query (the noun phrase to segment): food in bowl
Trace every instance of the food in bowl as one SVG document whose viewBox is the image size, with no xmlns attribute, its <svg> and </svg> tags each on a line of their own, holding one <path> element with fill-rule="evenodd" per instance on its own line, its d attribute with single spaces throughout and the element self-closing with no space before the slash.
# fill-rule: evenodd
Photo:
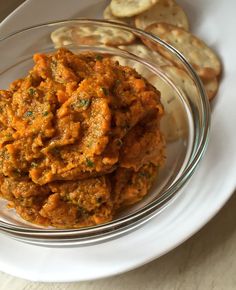
<svg viewBox="0 0 236 290">
<path fill-rule="evenodd" d="M 159 91 L 133 69 L 115 62 L 108 56 L 88 52 L 77 55 L 63 48 L 53 53 L 34 55 L 35 65 L 25 78 L 14 81 L 7 90 L 0 90 L 0 122 L 1 126 L 0 139 L 0 196 L 9 201 L 9 205 L 14 208 L 21 217 L 27 221 L 45 226 L 52 226 L 60 228 L 76 228 L 104 223 L 112 220 L 118 210 L 123 207 L 136 203 L 147 194 L 156 176 L 159 167 L 163 165 L 165 158 L 165 142 L 160 129 L 160 120 L 164 113 Z"/>
</svg>

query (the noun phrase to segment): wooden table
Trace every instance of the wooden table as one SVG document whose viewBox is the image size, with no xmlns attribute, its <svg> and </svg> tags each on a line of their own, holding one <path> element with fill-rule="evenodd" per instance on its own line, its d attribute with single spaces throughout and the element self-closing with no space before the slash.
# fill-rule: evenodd
<svg viewBox="0 0 236 290">
<path fill-rule="evenodd" d="M 79 289 L 83 290 L 92 289 L 96 290 L 100 289 L 105 290 L 121 289 L 134 290 L 159 290 L 198 290 L 236 290 L 236 194 L 234 194 L 219 214 L 200 231 L 186 242 L 171 252 L 160 258 L 140 268 L 118 276 L 91 282 L 59 284 L 60 283 L 36 283 L 17 278 L 11 276 L 0 272 L 0 290 L 44 290 L 49 289 L 66 290 Z M 0 0 L 0 21 L 24 0 Z"/>
</svg>

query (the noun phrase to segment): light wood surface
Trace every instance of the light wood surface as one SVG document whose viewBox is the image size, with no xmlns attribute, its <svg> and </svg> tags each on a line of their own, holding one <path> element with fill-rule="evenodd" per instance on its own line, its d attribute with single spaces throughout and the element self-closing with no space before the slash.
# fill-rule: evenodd
<svg viewBox="0 0 236 290">
<path fill-rule="evenodd" d="M 173 290 L 236 290 L 236 194 L 234 194 L 220 213 L 199 232 L 194 236 L 176 249 L 164 256 L 140 268 L 118 276 L 91 282 L 75 283 L 36 283 L 13 277 L 4 273 L 0 273 L 0 290 L 7 290 L 68 290 L 76 289 L 87 290 L 111 290 L 115 289 L 120 290 L 126 289 L 131 290 Z M 8 14 L 20 4 L 24 0 L 0 0 L 0 21 L 5 18 Z"/>
</svg>

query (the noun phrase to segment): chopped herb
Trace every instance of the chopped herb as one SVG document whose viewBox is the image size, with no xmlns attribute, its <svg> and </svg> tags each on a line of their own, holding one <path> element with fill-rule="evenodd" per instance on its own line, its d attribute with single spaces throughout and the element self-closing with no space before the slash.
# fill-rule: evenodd
<svg viewBox="0 0 236 290">
<path fill-rule="evenodd" d="M 1 151 L 0 156 L 2 159 L 8 160 L 9 159 L 9 155 L 7 151 L 5 150 L 3 151 Z"/>
<path fill-rule="evenodd" d="M 51 66 L 54 70 L 57 66 L 57 61 L 53 59 L 51 62 Z"/>
<path fill-rule="evenodd" d="M 103 56 L 101 55 L 96 55 L 95 59 L 98 61 L 101 61 L 103 58 Z"/>
<path fill-rule="evenodd" d="M 4 136 L 7 138 L 11 138 L 12 136 L 13 135 L 9 133 Z"/>
<path fill-rule="evenodd" d="M 28 117 L 33 115 L 33 112 L 32 111 L 28 111 L 25 113 L 25 117 L 26 115 Z"/>
<path fill-rule="evenodd" d="M 86 158 L 86 163 L 88 167 L 93 167 L 94 166 L 94 162 L 88 158 Z"/>
<path fill-rule="evenodd" d="M 91 103 L 90 99 L 83 99 L 79 100 L 79 103 L 80 107 L 88 107 L 90 104 Z"/>
<path fill-rule="evenodd" d="M 115 85 L 118 86 L 121 82 L 118 78 L 115 82 Z"/>
<path fill-rule="evenodd" d="M 151 177 L 150 173 L 146 172 L 141 172 L 140 171 L 139 176 L 144 177 L 149 179 Z"/>
<path fill-rule="evenodd" d="M 101 89 L 104 95 L 107 96 L 109 95 L 109 92 L 107 88 L 103 87 L 101 87 Z"/>
<path fill-rule="evenodd" d="M 42 113 L 43 116 L 47 116 L 48 114 L 48 112 L 46 111 Z"/>
<path fill-rule="evenodd" d="M 31 167 L 35 168 L 36 166 L 37 168 L 38 164 L 34 162 L 31 162 Z"/>
<path fill-rule="evenodd" d="M 130 125 L 128 124 L 124 124 L 121 126 L 123 130 L 124 129 L 126 131 L 128 131 L 130 129 Z"/>
<path fill-rule="evenodd" d="M 32 88 L 30 88 L 29 91 L 29 93 L 31 96 L 35 94 L 36 92 L 36 90 Z"/>
<path fill-rule="evenodd" d="M 72 109 L 81 108 L 87 109 L 90 105 L 91 104 L 91 100 L 89 99 L 81 99 L 77 101 L 76 102 L 71 104 L 71 107 Z"/>
<path fill-rule="evenodd" d="M 122 146 L 123 143 L 121 139 L 116 139 L 116 141 L 115 141 L 118 146 Z"/>
<path fill-rule="evenodd" d="M 78 218 L 85 217 L 87 217 L 89 215 L 87 211 L 85 210 L 87 209 L 82 208 L 84 207 L 78 206 L 77 214 Z"/>
<path fill-rule="evenodd" d="M 54 147 L 50 149 L 51 153 L 57 155 L 61 154 L 60 153 L 60 150 L 56 147 Z"/>
<path fill-rule="evenodd" d="M 15 169 L 17 168 L 13 169 L 13 174 L 18 176 L 21 175 L 21 170 L 19 169 Z"/>
<path fill-rule="evenodd" d="M 100 204 L 101 202 L 102 204 L 103 198 L 101 196 L 100 197 L 96 197 L 96 202 Z"/>
<path fill-rule="evenodd" d="M 91 148 L 93 144 L 93 141 L 90 141 L 87 146 L 87 148 Z"/>
</svg>

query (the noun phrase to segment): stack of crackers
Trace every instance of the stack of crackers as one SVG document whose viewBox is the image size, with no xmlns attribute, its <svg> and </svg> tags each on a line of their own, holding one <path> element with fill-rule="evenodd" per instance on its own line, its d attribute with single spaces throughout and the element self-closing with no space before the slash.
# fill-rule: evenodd
<svg viewBox="0 0 236 290">
<path fill-rule="evenodd" d="M 203 41 L 189 31 L 190 27 L 187 15 L 182 7 L 174 0 L 112 0 L 110 4 L 105 9 L 103 15 L 106 20 L 116 21 L 120 21 L 145 31 L 161 39 L 175 48 L 182 54 L 193 67 L 202 81 L 209 100 L 213 100 L 217 93 L 222 69 L 220 60 L 216 53 Z M 136 42 L 125 46 L 120 47 L 140 57 L 151 61 L 159 66 L 170 78 L 181 91 L 192 98 L 198 98 L 198 92 L 193 81 L 183 67 L 179 60 L 160 45 L 151 43 L 145 40 L 141 43 L 136 40 Z M 156 76 L 152 75 L 146 76 L 142 68 L 134 67 L 137 71 L 149 80 L 157 89 L 161 91 L 162 100 L 166 113 L 162 121 L 161 125 L 167 142 L 174 142 L 187 135 L 188 130 L 184 112 L 181 112 L 182 108 L 179 104 L 176 97 L 173 96 L 173 89 L 166 83 Z"/>
<path fill-rule="evenodd" d="M 104 11 L 104 18 L 108 20 L 125 22 L 126 24 L 131 25 L 150 33 L 160 38 L 175 48 L 185 56 L 189 63 L 193 66 L 200 77 L 205 87 L 209 100 L 212 100 L 215 96 L 218 90 L 221 71 L 221 63 L 216 53 L 204 42 L 190 32 L 189 31 L 189 21 L 187 15 L 181 6 L 174 0 L 112 0 L 111 2 Z M 181 65 L 175 57 L 174 57 L 160 46 L 156 45 L 153 49 L 165 58 L 158 57 L 154 55 L 158 62 L 161 60 L 161 65 L 167 65 L 167 72 L 177 76 L 182 76 L 182 82 L 188 75 L 181 69 Z M 150 50 L 146 49 L 139 44 L 137 44 L 136 52 L 140 55 L 150 54 Z M 131 44 L 130 51 L 135 54 L 135 44 Z M 165 64 L 163 60 L 168 60 Z"/>
<path fill-rule="evenodd" d="M 209 100 L 213 100 L 217 93 L 222 69 L 220 60 L 216 53 L 203 41 L 189 31 L 190 27 L 188 17 L 183 8 L 174 0 L 111 0 L 110 4 L 104 10 L 103 15 L 105 20 L 121 23 L 138 28 L 158 37 L 178 50 L 187 60 L 193 67 L 202 81 Z M 173 82 L 179 89 L 187 95 L 193 98 L 198 98 L 198 92 L 192 79 L 184 69 L 182 64 L 176 57 L 161 46 L 135 36 L 135 34 L 127 30 L 106 26 L 96 26 L 76 25 L 77 24 L 57 29 L 50 35 L 56 47 L 59 47 L 74 43 L 81 45 L 95 45 L 99 44 L 116 47 L 157 65 Z M 167 141 L 174 141 L 187 134 L 186 121 L 183 114 L 180 112 L 181 108 L 178 104 L 177 98 L 173 99 L 173 89 L 166 83 L 152 73 L 145 71 L 144 66 L 118 56 L 113 58 L 123 65 L 131 66 L 161 92 L 162 100 L 166 113 L 162 121 L 163 129 Z"/>
</svg>

